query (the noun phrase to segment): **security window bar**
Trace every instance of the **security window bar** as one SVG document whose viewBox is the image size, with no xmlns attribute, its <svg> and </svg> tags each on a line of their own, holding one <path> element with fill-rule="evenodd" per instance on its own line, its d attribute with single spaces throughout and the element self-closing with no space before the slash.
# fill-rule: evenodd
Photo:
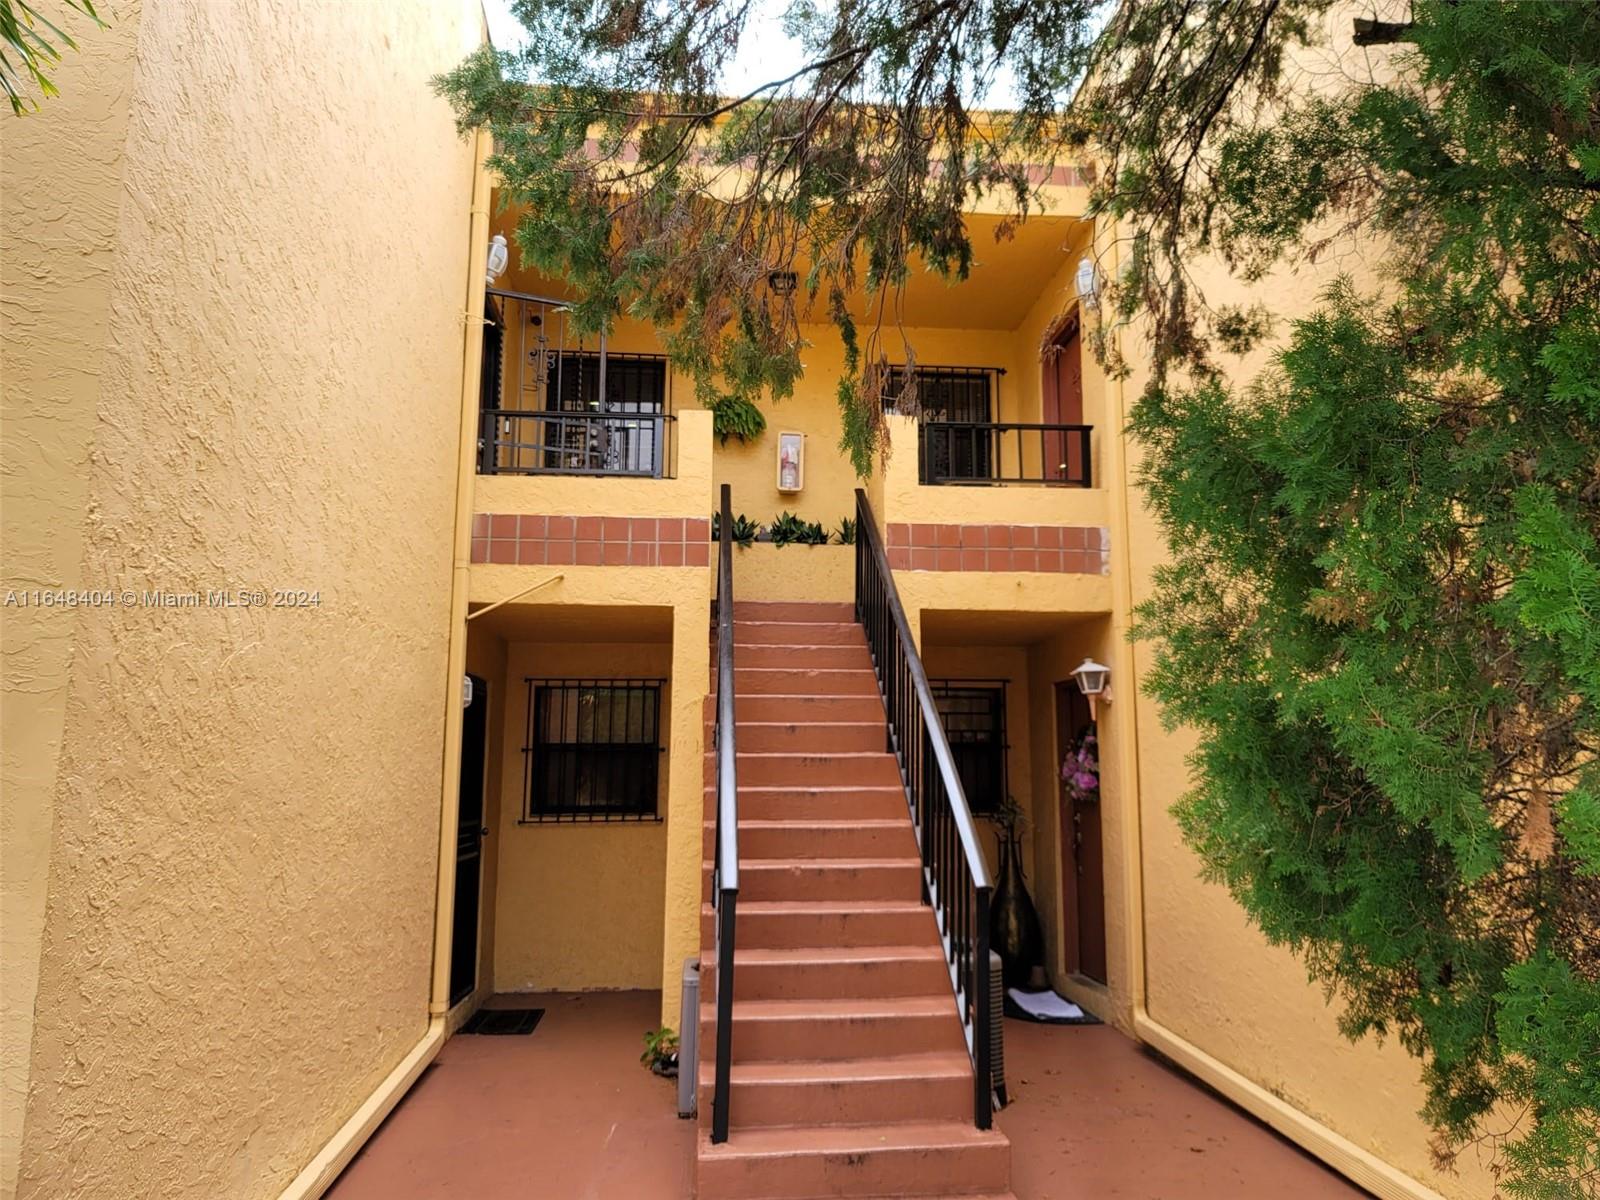
<svg viewBox="0 0 1600 1200">
<path fill-rule="evenodd" d="M 978 428 L 990 423 L 1000 368 L 986 368 L 917 366 L 911 374 L 920 408 L 918 459 L 925 482 L 930 475 L 939 479 L 988 481 L 993 475 L 994 447 L 985 429 L 977 428 L 962 438 L 938 437 L 929 443 L 924 423 L 957 423 Z M 907 378 L 905 366 L 890 366 L 885 391 L 886 405 L 904 390 Z"/>
<path fill-rule="evenodd" d="M 1005 687 L 1003 682 L 946 681 L 931 681 L 931 689 L 970 808 L 974 815 L 985 816 L 998 812 L 1007 793 Z"/>
<path fill-rule="evenodd" d="M 660 760 L 660 697 L 662 680 L 630 680 L 528 679 L 528 732 L 524 747 L 525 801 L 523 820 L 533 822 L 656 820 L 657 816 Z"/>
</svg>

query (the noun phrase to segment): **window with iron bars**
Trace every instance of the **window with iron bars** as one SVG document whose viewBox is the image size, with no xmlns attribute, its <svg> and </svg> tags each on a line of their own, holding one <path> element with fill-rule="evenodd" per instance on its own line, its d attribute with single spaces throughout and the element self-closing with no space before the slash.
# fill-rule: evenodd
<svg viewBox="0 0 1600 1200">
<path fill-rule="evenodd" d="M 528 735 L 524 747 L 524 821 L 535 822 L 653 820 L 657 818 L 660 762 L 660 707 L 663 679 L 528 679 Z"/>
<path fill-rule="evenodd" d="M 995 454 L 988 431 L 939 429 L 930 444 L 926 423 L 990 424 L 999 368 L 918 366 L 912 373 L 920 406 L 918 463 L 922 479 L 984 480 L 991 476 Z M 903 390 L 907 379 L 905 366 L 890 366 L 885 387 L 885 405 L 887 410 Z"/>
<path fill-rule="evenodd" d="M 931 681 L 930 686 L 971 811 L 976 815 L 991 815 L 999 810 L 1007 794 L 1005 688 L 1004 682 Z"/>
</svg>

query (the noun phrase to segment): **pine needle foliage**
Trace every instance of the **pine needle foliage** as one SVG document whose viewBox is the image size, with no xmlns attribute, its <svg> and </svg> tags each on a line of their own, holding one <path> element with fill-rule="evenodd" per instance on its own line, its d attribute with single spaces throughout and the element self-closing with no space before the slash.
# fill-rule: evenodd
<svg viewBox="0 0 1600 1200">
<path fill-rule="evenodd" d="M 1220 161 L 1241 165 L 1213 213 L 1218 244 L 1254 272 L 1290 253 L 1310 222 L 1335 219 L 1384 236 L 1393 271 L 1371 295 L 1341 281 L 1292 329 L 1271 373 L 1244 389 L 1215 378 L 1151 389 L 1136 407 L 1132 431 L 1147 448 L 1144 482 L 1174 551 L 1140 617 L 1158 652 L 1152 685 L 1169 721 L 1199 729 L 1192 790 L 1176 808 L 1186 838 L 1271 940 L 1294 948 L 1342 1005 L 1345 1032 L 1394 1036 L 1423 1060 L 1438 1158 L 1447 1161 L 1467 1142 L 1493 1144 L 1506 1195 L 1547 1199 L 1600 1196 L 1600 205 L 1600 10 L 1593 5 L 1418 3 L 1393 82 L 1307 103 L 1220 144 Z"/>
</svg>

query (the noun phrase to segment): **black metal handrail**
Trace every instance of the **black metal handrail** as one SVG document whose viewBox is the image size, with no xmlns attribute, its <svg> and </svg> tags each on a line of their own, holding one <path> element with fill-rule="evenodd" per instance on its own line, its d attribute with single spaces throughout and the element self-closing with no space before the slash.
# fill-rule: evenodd
<svg viewBox="0 0 1600 1200">
<path fill-rule="evenodd" d="M 539 410 L 484 409 L 481 414 L 478 472 L 484 474 L 599 475 L 653 478 L 670 477 L 670 448 L 675 422 L 673 415 L 656 412 L 579 412 Z"/>
<path fill-rule="evenodd" d="M 716 591 L 717 633 L 717 695 L 715 724 L 717 821 L 711 897 L 716 910 L 716 958 L 715 1082 L 712 1104 L 712 1143 L 726 1142 L 729 1130 L 733 985 L 737 895 L 739 886 L 737 758 L 736 749 L 734 647 L 734 602 L 732 560 L 733 538 L 723 537 L 718 544 Z M 732 529 L 731 488 L 725 482 L 720 489 L 720 529 Z"/>
<path fill-rule="evenodd" d="M 923 421 L 919 434 L 919 478 L 923 484 L 1004 484 L 1019 483 L 1088 488 L 1092 486 L 1091 425 L 995 422 Z"/>
<path fill-rule="evenodd" d="M 867 638 L 887 712 L 890 750 L 897 758 L 922 858 L 924 894 L 935 912 L 974 1069 L 974 1124 L 987 1130 L 992 1123 L 991 1036 L 995 1014 L 991 1011 L 989 915 L 992 881 L 949 744 L 895 584 L 875 518 L 864 491 L 856 489 L 855 610 Z"/>
</svg>

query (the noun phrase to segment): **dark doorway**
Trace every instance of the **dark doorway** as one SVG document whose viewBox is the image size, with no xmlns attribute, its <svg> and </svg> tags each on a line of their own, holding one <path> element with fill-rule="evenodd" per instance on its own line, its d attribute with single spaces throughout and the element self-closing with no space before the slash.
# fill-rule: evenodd
<svg viewBox="0 0 1600 1200">
<path fill-rule="evenodd" d="M 464 712 L 461 754 L 454 913 L 450 981 L 450 1004 L 457 1004 L 476 990 L 478 971 L 478 942 L 483 841 L 489 830 L 484 825 L 484 793 L 488 724 L 488 689 L 485 680 L 469 675 L 471 699 Z"/>
<path fill-rule="evenodd" d="M 1041 365 L 1043 423 L 1047 425 L 1079 425 L 1083 424 L 1082 352 L 1079 322 L 1075 313 L 1063 326 L 1046 348 Z M 1044 476 L 1047 480 L 1085 480 L 1085 464 L 1082 460 L 1084 449 L 1081 439 L 1060 433 L 1046 433 L 1045 438 L 1046 458 Z"/>
<path fill-rule="evenodd" d="M 1073 681 L 1055 683 L 1058 760 L 1056 766 L 1061 812 L 1065 940 L 1067 969 L 1101 983 L 1107 982 L 1103 853 L 1101 807 L 1098 790 L 1094 802 L 1074 801 L 1060 772 L 1061 760 L 1078 749 L 1085 735 L 1094 729 L 1086 700 Z"/>
</svg>

